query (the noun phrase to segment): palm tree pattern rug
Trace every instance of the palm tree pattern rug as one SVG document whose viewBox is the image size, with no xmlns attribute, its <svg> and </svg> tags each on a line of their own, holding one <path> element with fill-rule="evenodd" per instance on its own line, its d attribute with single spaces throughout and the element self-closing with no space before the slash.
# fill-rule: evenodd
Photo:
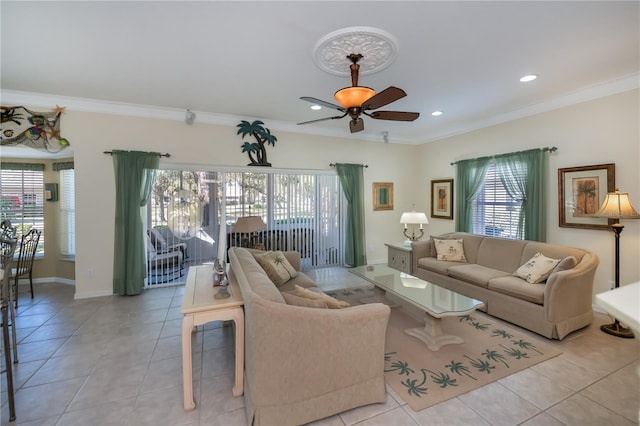
<svg viewBox="0 0 640 426">
<path fill-rule="evenodd" d="M 423 323 L 408 315 L 403 308 L 397 307 L 392 310 L 387 330 L 385 348 L 385 380 L 408 404 L 413 410 L 418 411 L 468 392 L 556 356 L 561 353 L 546 339 L 477 311 L 470 315 L 444 318 L 442 324 L 444 332 L 462 337 L 465 343 L 444 346 L 438 351 L 430 351 L 423 342 L 405 333 L 404 329 L 422 327 Z M 355 305 L 374 300 L 380 292 L 371 285 L 326 292 L 334 297 Z"/>
</svg>

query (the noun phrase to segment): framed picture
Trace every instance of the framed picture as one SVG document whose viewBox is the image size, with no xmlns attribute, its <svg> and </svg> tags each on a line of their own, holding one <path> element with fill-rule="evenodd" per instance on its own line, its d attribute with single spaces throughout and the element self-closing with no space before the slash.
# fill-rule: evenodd
<svg viewBox="0 0 640 426">
<path fill-rule="evenodd" d="M 431 218 L 449 219 L 453 219 L 453 179 L 447 179 L 443 180 L 431 180 Z"/>
<path fill-rule="evenodd" d="M 559 213 L 559 226 L 563 227 L 610 230 L 610 226 L 616 221 L 612 219 L 593 217 L 603 201 L 607 193 L 615 191 L 615 164 L 606 164 L 558 169 Z"/>
<path fill-rule="evenodd" d="M 393 210 L 393 183 L 389 182 L 378 182 L 373 184 L 373 211 L 388 210 Z"/>
</svg>

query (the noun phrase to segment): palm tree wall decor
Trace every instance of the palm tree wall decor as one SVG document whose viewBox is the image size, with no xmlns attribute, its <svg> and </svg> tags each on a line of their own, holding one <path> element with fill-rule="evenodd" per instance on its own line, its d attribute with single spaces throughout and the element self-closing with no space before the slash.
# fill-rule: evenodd
<svg viewBox="0 0 640 426">
<path fill-rule="evenodd" d="M 243 139 L 248 135 L 253 136 L 257 142 L 249 142 L 245 141 L 242 145 L 242 151 L 247 153 L 251 162 L 247 166 L 261 166 L 270 167 L 271 163 L 268 162 L 267 157 L 266 147 L 270 144 L 274 146 L 277 139 L 274 135 L 271 134 L 269 129 L 265 127 L 262 121 L 256 120 L 251 123 L 243 119 L 237 126 L 238 128 L 237 134 L 240 134 Z"/>
</svg>

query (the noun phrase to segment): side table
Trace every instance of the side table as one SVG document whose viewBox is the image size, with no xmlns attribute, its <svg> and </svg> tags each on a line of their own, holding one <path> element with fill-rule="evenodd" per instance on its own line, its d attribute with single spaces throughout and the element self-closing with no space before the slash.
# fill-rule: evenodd
<svg viewBox="0 0 640 426">
<path fill-rule="evenodd" d="M 411 246 L 407 246 L 402 243 L 386 243 L 388 250 L 388 266 L 408 274 L 412 274 L 413 259 L 412 258 L 412 250 Z"/>
<path fill-rule="evenodd" d="M 206 266 L 191 267 L 187 277 L 181 310 L 184 316 L 182 324 L 183 395 L 184 399 L 184 410 L 194 409 L 196 405 L 193 397 L 192 354 L 192 332 L 194 327 L 213 321 L 233 320 L 235 327 L 235 383 L 233 389 L 233 396 L 239 396 L 243 394 L 244 342 L 244 324 L 243 301 L 240 289 L 236 283 L 230 283 L 228 289 L 231 296 L 225 299 L 214 299 L 214 295 L 217 290 L 213 286 L 213 274 L 212 265 Z"/>
</svg>

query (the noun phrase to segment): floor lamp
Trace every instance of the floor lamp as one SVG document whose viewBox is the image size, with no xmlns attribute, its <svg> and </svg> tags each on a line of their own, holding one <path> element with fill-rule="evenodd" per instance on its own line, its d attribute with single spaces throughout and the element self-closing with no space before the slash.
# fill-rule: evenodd
<svg viewBox="0 0 640 426">
<path fill-rule="evenodd" d="M 615 238 L 615 288 L 619 288 L 620 284 L 619 255 L 620 257 L 620 234 L 625 227 L 619 223 L 619 219 L 640 219 L 640 215 L 631 204 L 628 193 L 622 193 L 617 189 L 612 193 L 607 193 L 605 199 L 599 209 L 594 216 L 618 220 L 612 226 Z M 616 318 L 613 324 L 605 324 L 600 327 L 602 331 L 618 337 L 629 338 L 633 338 L 634 334 L 630 329 L 622 326 Z"/>
</svg>

